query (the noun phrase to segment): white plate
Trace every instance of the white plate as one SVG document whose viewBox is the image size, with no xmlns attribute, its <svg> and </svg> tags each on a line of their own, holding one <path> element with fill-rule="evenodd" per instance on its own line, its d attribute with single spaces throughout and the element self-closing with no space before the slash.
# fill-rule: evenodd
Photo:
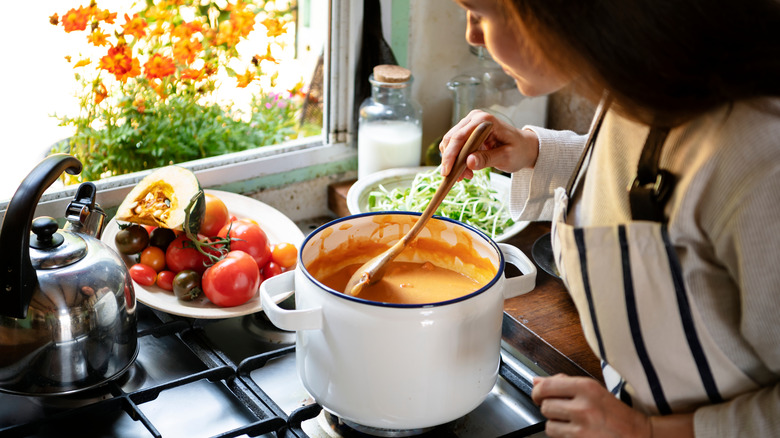
<svg viewBox="0 0 780 438">
<path fill-rule="evenodd" d="M 239 306 L 229 307 L 218 307 L 203 297 L 190 302 L 181 301 L 171 292 L 155 286 L 143 286 L 133 282 L 137 300 L 153 308 L 172 314 L 186 317 L 206 319 L 216 319 L 240 316 L 257 312 L 262 310 L 259 295 Z M 218 196 L 226 205 L 230 213 L 238 217 L 245 217 L 255 219 L 261 226 L 267 235 L 270 243 L 289 242 L 299 248 L 304 236 L 299 227 L 281 212 L 255 199 L 229 192 L 213 190 L 204 191 Z M 117 222 L 113 218 L 107 225 L 103 233 L 101 240 L 115 250 L 115 236 L 119 229 Z M 130 267 L 134 262 L 133 258 L 120 254 Z"/>
<path fill-rule="evenodd" d="M 347 206 L 351 214 L 356 214 L 369 212 L 368 205 L 369 194 L 373 191 L 378 190 L 381 184 L 388 192 L 400 187 L 410 187 L 415 177 L 418 173 L 430 171 L 436 167 L 413 167 L 409 168 L 394 168 L 373 173 L 357 180 L 350 188 L 347 195 Z M 508 177 L 494 172 L 490 178 L 491 184 L 502 199 L 508 200 L 511 181 Z M 516 222 L 501 234 L 493 239 L 498 242 L 503 242 L 527 227 L 529 222 Z"/>
</svg>

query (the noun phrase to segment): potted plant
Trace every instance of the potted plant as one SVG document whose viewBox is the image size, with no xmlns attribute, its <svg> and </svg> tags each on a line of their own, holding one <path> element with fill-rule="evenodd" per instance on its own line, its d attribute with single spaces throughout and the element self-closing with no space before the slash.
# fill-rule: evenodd
<svg viewBox="0 0 780 438">
<path fill-rule="evenodd" d="M 50 16 L 50 22 L 68 32 L 82 32 L 86 34 L 84 51 L 65 57 L 73 65 L 79 85 L 79 114 L 59 116 L 60 124 L 74 127 L 73 136 L 54 146 L 52 152 L 67 152 L 82 160 L 85 169 L 77 176 L 64 175 L 66 184 L 102 178 L 281 142 L 299 136 L 298 118 L 305 93 L 302 80 L 287 90 L 278 90 L 278 56 L 288 43 L 288 29 L 294 25 L 290 4 L 279 10 L 280 1 L 227 0 L 218 2 L 195 0 L 146 0 L 127 12 L 102 9 L 94 0 L 89 4 Z M 251 34 L 262 38 L 265 51 L 245 60 L 237 49 Z M 234 97 L 220 97 L 235 91 L 245 91 L 246 106 L 240 109 Z"/>
</svg>

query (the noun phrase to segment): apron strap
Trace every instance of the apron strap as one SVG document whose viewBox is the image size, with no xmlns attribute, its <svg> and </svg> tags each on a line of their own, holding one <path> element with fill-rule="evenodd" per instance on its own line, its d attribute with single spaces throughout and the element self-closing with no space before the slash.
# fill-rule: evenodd
<svg viewBox="0 0 780 438">
<path fill-rule="evenodd" d="M 628 189 L 631 212 L 633 220 L 643 220 L 657 222 L 666 222 L 664 208 L 673 191 L 676 184 L 676 176 L 665 169 L 660 169 L 659 164 L 662 147 L 668 135 L 670 129 L 666 127 L 651 127 L 640 157 L 637 169 L 637 175 Z"/>
<path fill-rule="evenodd" d="M 585 146 L 571 175 L 566 187 L 566 195 L 573 198 L 573 190 L 578 178 L 582 172 L 584 164 L 592 149 L 603 122 L 606 114 L 612 102 L 612 96 L 606 91 L 596 110 Z"/>
</svg>

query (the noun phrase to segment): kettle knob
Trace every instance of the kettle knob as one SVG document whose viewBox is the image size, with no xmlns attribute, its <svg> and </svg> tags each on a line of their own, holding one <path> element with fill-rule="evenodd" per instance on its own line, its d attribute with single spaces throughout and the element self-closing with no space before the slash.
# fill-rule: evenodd
<svg viewBox="0 0 780 438">
<path fill-rule="evenodd" d="M 0 315 L 17 318 L 25 318 L 34 291 L 39 288 L 38 276 L 30 258 L 30 229 L 36 207 L 44 191 L 65 171 L 70 174 L 78 174 L 82 168 L 81 162 L 73 156 L 66 154 L 53 154 L 41 161 L 22 182 L 9 203 L 0 230 L 0 262 Z"/>
<path fill-rule="evenodd" d="M 55 219 L 47 216 L 42 216 L 32 221 L 32 231 L 34 234 L 30 239 L 30 247 L 38 249 L 54 248 L 62 244 L 64 240 L 63 236 L 57 232 L 59 228 Z"/>
</svg>

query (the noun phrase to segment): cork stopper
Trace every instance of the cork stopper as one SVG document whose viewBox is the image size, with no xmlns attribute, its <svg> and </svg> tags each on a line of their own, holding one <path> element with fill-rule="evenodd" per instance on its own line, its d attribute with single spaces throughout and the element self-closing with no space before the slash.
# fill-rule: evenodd
<svg viewBox="0 0 780 438">
<path fill-rule="evenodd" d="M 374 80 L 385 83 L 398 83 L 407 82 L 411 76 L 411 71 L 401 66 L 384 64 L 382 65 L 378 65 L 374 67 L 373 72 Z"/>
</svg>

